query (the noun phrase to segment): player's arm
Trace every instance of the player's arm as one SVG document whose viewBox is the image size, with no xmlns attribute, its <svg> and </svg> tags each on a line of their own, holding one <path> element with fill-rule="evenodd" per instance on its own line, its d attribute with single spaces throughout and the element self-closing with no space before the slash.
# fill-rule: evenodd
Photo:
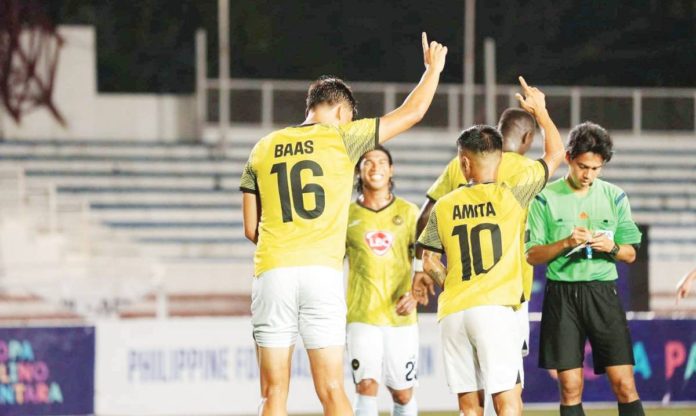
<svg viewBox="0 0 696 416">
<path fill-rule="evenodd" d="M 416 237 L 420 236 L 422 232 L 425 228 L 427 224 L 430 214 L 435 203 L 430 198 L 426 198 L 426 200 L 423 204 L 416 222 Z M 422 260 L 423 249 L 420 245 L 416 245 L 415 256 L 417 260 Z M 422 270 L 416 270 L 417 272 Z"/>
<path fill-rule="evenodd" d="M 447 51 L 447 47 L 434 41 L 428 44 L 427 35 L 422 32 L 422 41 L 425 69 L 420 81 L 401 105 L 396 109 L 380 118 L 379 125 L 379 139 L 382 143 L 407 130 L 422 120 L 430 106 L 438 85 L 440 74 L 444 68 Z"/>
<path fill-rule="evenodd" d="M 558 130 L 550 117 L 545 104 L 545 95 L 538 88 L 528 86 L 524 78 L 520 76 L 519 79 L 524 96 L 518 93 L 516 96 L 522 108 L 534 116 L 539 126 L 543 129 L 544 143 L 544 153 L 542 157 L 548 169 L 548 173 L 549 177 L 553 174 L 564 158 L 565 150 Z"/>
<path fill-rule="evenodd" d="M 618 250 L 613 256 L 615 260 L 627 263 L 633 263 L 636 258 L 636 250 L 632 244 L 618 244 L 612 239 L 608 238 L 606 234 L 602 233 L 592 238 L 590 245 L 595 252 L 612 253 L 617 246 Z"/>
<path fill-rule="evenodd" d="M 244 236 L 256 245 L 258 239 L 258 225 L 260 221 L 261 211 L 260 201 L 255 193 L 244 192 L 242 202 L 243 218 Z"/>
<path fill-rule="evenodd" d="M 425 273 L 436 283 L 443 288 L 445 279 L 447 272 L 446 267 L 442 264 L 441 260 L 442 254 L 431 250 L 425 249 L 423 255 L 423 264 Z"/>
<path fill-rule="evenodd" d="M 680 299 L 684 298 L 688 295 L 693 281 L 696 280 L 696 268 L 682 278 L 677 285 L 676 302 L 678 304 Z"/>
</svg>

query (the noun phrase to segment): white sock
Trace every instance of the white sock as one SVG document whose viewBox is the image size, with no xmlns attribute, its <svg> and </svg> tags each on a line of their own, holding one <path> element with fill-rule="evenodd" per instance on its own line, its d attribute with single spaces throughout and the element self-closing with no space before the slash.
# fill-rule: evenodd
<svg viewBox="0 0 696 416">
<path fill-rule="evenodd" d="M 495 410 L 494 403 L 492 397 L 493 396 L 489 394 L 485 394 L 484 405 L 484 413 L 483 411 L 484 416 L 497 416 L 497 414 Z"/>
<path fill-rule="evenodd" d="M 264 405 L 267 399 L 266 398 L 262 398 L 259 404 L 258 409 L 258 415 L 260 416 L 264 413 L 263 412 Z"/>
<path fill-rule="evenodd" d="M 354 410 L 355 416 L 378 416 L 377 396 L 369 396 L 357 394 L 354 404 Z"/>
<path fill-rule="evenodd" d="M 393 404 L 393 409 L 392 416 L 417 416 L 418 412 L 417 400 L 413 396 L 408 403 L 404 405 L 399 404 L 395 402 Z"/>
</svg>

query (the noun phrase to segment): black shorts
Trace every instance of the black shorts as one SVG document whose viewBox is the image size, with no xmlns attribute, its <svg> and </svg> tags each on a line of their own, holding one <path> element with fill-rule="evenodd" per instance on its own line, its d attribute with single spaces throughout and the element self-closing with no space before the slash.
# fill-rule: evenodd
<svg viewBox="0 0 696 416">
<path fill-rule="evenodd" d="M 634 360 L 632 343 L 625 312 L 620 301 L 615 282 L 592 281 L 588 282 L 562 282 L 547 280 L 542 312 L 539 359 L 539 367 L 549 369 L 565 370 L 583 367 L 585 341 L 590 340 L 595 374 L 605 373 L 606 366 L 625 365 L 634 365 Z"/>
</svg>

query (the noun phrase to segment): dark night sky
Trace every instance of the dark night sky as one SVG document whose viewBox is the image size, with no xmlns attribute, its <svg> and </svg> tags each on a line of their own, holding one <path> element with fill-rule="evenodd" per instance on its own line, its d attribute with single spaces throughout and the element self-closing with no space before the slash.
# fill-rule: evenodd
<svg viewBox="0 0 696 416">
<path fill-rule="evenodd" d="M 517 74 L 524 74 L 538 84 L 696 87 L 696 0 L 661 0 L 605 1 L 547 0 L 523 1 L 479 0 L 477 4 L 476 35 L 476 82 L 483 82 L 483 39 L 489 35 L 497 42 L 497 78 L 499 83 L 514 83 Z M 406 0 L 377 2 L 364 0 L 323 1 L 231 0 L 231 68 L 233 77 L 311 79 L 323 73 L 335 74 L 348 80 L 395 81 L 415 82 L 422 70 L 419 35 L 423 29 L 450 48 L 444 76 L 444 82 L 462 82 L 463 1 L 440 1 Z M 217 76 L 217 2 L 213 0 L 141 0 L 134 2 L 107 0 L 57 0 L 49 3 L 50 13 L 57 23 L 88 23 L 97 24 L 99 88 L 103 91 L 191 92 L 194 84 L 193 33 L 197 27 L 207 28 L 209 43 L 209 76 Z"/>
</svg>

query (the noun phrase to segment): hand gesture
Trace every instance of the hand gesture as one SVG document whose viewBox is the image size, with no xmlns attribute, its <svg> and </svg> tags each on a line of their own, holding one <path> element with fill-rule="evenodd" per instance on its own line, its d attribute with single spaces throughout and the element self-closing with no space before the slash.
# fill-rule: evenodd
<svg viewBox="0 0 696 416">
<path fill-rule="evenodd" d="M 418 303 L 427 306 L 429 302 L 429 295 L 435 295 L 435 283 L 433 279 L 424 272 L 416 272 L 413 278 L 412 291 L 414 296 Z"/>
<path fill-rule="evenodd" d="M 594 251 L 607 253 L 611 251 L 615 246 L 615 242 L 611 239 L 604 233 L 600 233 L 594 237 L 590 240 L 590 245 Z"/>
<path fill-rule="evenodd" d="M 519 76 L 519 81 L 522 87 L 522 92 L 524 96 L 519 93 L 515 95 L 523 109 L 536 117 L 540 116 L 546 112 L 545 99 L 545 94 L 535 87 L 530 87 L 522 76 Z"/>
<path fill-rule="evenodd" d="M 565 240 L 568 242 L 569 248 L 573 248 L 577 246 L 591 241 L 592 239 L 592 234 L 587 228 L 583 227 L 575 227 L 570 236 Z"/>
<path fill-rule="evenodd" d="M 444 68 L 447 53 L 448 49 L 440 43 L 433 41 L 428 44 L 427 34 L 423 31 L 422 36 L 422 43 L 424 59 L 424 63 L 426 70 L 431 68 L 439 74 Z"/>
<path fill-rule="evenodd" d="M 405 316 L 410 314 L 414 310 L 417 305 L 417 301 L 411 294 L 411 292 L 407 292 L 400 297 L 397 303 L 396 307 L 396 311 L 398 315 Z"/>
</svg>

